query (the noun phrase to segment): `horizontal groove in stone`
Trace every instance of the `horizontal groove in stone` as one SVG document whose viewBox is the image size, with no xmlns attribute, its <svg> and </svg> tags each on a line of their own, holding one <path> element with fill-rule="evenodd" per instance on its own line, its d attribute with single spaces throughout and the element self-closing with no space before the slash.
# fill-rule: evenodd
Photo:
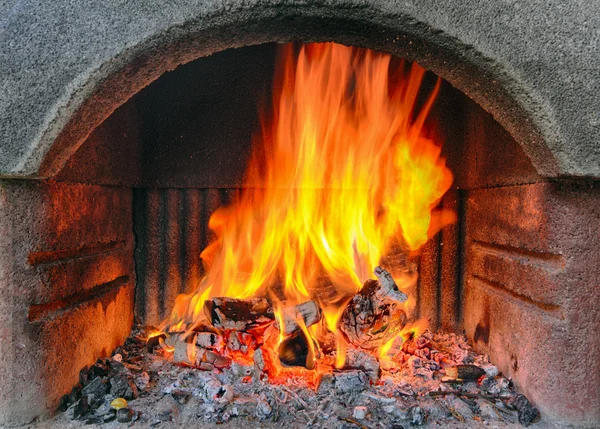
<svg viewBox="0 0 600 429">
<path fill-rule="evenodd" d="M 557 315 L 561 307 L 555 304 L 537 301 L 527 296 L 508 289 L 503 285 L 478 275 L 471 274 L 471 279 L 483 285 L 487 290 L 491 289 L 514 298 L 520 302 L 525 303 L 537 309 L 542 310 L 548 314 Z"/>
<path fill-rule="evenodd" d="M 542 265 L 554 270 L 561 270 L 565 268 L 565 259 L 563 255 L 549 252 L 538 252 L 511 246 L 503 245 L 476 240 L 472 242 L 471 246 L 473 250 L 484 252 L 499 257 L 512 259 L 524 263 L 529 263 L 537 265 Z"/>
<path fill-rule="evenodd" d="M 97 286 L 91 289 L 81 291 L 58 300 L 42 304 L 34 304 L 30 306 L 28 316 L 29 322 L 38 322 L 42 320 L 51 319 L 57 314 L 66 310 L 74 308 L 88 302 L 105 298 L 110 294 L 116 294 L 122 287 L 130 282 L 130 276 L 126 275 L 117 278 L 111 281 Z"/>
<path fill-rule="evenodd" d="M 101 242 L 91 245 L 77 248 L 53 250 L 47 251 L 43 251 L 31 252 L 28 257 L 28 263 L 33 266 L 55 263 L 90 257 L 105 254 L 124 249 L 127 241 L 123 240 L 114 241 Z"/>
</svg>

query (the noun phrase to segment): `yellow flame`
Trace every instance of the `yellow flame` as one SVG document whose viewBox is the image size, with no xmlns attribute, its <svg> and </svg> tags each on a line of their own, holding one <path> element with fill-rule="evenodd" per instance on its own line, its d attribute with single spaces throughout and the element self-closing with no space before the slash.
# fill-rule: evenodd
<svg viewBox="0 0 600 429">
<path fill-rule="evenodd" d="M 327 328 L 336 334 L 338 364 L 343 366 L 345 341 L 336 328 L 344 306 L 398 238 L 407 252 L 417 250 L 446 223 L 452 221 L 452 216 L 433 209 L 452 183 L 452 175 L 441 157 L 440 144 L 434 141 L 425 130 L 425 123 L 440 86 L 439 80 L 424 102 L 418 101 L 425 70 L 416 64 L 391 66 L 390 55 L 330 43 L 302 45 L 298 50 L 291 44 L 286 45 L 274 84 L 272 110 L 262 118 L 262 131 L 256 139 L 240 197 L 230 205 L 217 210 L 208 222 L 217 237 L 201 254 L 207 274 L 197 293 L 178 302 L 168 325 L 190 325 L 201 317 L 203 301 L 212 296 L 247 297 L 272 293 L 292 305 L 310 299 L 317 300 L 323 309 Z M 422 106 L 417 113 L 414 108 L 419 102 Z"/>
<path fill-rule="evenodd" d="M 397 339 L 397 335 L 396 337 L 394 337 L 387 342 L 380 348 L 379 355 L 382 358 L 386 357 L 392 346 Z"/>
</svg>

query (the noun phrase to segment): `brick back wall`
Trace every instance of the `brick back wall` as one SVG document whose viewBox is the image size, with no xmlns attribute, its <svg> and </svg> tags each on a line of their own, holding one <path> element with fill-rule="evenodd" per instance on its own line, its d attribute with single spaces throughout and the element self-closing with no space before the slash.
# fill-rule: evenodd
<svg viewBox="0 0 600 429">
<path fill-rule="evenodd" d="M 35 417 L 53 412 L 64 394 L 68 393 L 77 382 L 80 368 L 92 364 L 99 356 L 107 355 L 126 339 L 133 321 L 133 304 L 135 281 L 131 208 L 131 189 L 32 181 L 1 180 L 0 188 L 0 323 L 0 427 L 27 423 Z"/>
</svg>

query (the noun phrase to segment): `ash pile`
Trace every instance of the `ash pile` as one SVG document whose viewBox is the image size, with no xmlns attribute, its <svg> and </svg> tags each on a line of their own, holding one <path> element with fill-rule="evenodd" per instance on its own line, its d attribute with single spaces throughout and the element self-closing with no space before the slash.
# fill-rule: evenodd
<svg viewBox="0 0 600 429">
<path fill-rule="evenodd" d="M 295 306 L 277 317 L 270 302 L 261 298 L 247 299 L 215 298 L 205 301 L 208 323 L 200 323 L 184 332 L 151 333 L 149 328 L 137 327 L 124 346 L 116 350 L 112 358 L 101 360 L 82 374 L 79 385 L 63 401 L 64 416 L 84 424 L 117 425 L 125 423 L 131 426 L 152 427 L 189 424 L 214 425 L 224 428 L 255 423 L 257 427 L 400 428 L 455 423 L 467 427 L 525 427 L 540 420 L 539 412 L 485 356 L 475 354 L 464 336 L 429 332 L 403 339 L 399 334 L 407 321 L 400 305 L 406 298 L 387 271 L 379 268 L 374 271 L 378 280 L 368 280 L 359 293 L 349 301 L 340 318 L 339 329 L 349 345 L 342 359 L 336 355 L 335 336 L 318 344 L 306 333 L 309 327 L 322 321 L 321 309 L 312 300 Z M 384 356 L 377 352 L 384 346 L 389 349 Z"/>
</svg>

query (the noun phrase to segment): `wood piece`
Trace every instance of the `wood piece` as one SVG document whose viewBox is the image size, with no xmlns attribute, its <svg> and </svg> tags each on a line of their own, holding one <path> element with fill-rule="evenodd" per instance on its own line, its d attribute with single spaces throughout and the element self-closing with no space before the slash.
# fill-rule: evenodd
<svg viewBox="0 0 600 429">
<path fill-rule="evenodd" d="M 110 394 L 115 397 L 122 397 L 128 400 L 134 399 L 138 397 L 138 391 L 136 386 L 132 379 L 125 374 L 121 373 L 114 376 L 110 379 Z"/>
<path fill-rule="evenodd" d="M 239 299 L 224 297 L 217 297 L 205 301 L 204 306 L 204 313 L 213 326 L 217 328 L 228 329 L 233 329 L 243 331 L 266 325 L 274 320 L 274 316 L 272 308 L 268 301 L 263 298 Z"/>
<path fill-rule="evenodd" d="M 195 352 L 195 366 L 199 367 L 202 369 L 211 369 L 211 367 L 220 369 L 225 368 L 230 366 L 232 362 L 230 358 L 220 355 L 210 350 L 197 346 L 196 345 Z M 210 364 L 208 365 L 202 365 L 204 364 Z"/>
<path fill-rule="evenodd" d="M 375 267 L 375 274 L 379 280 L 368 279 L 361 289 L 349 302 L 343 312 L 340 323 L 340 329 L 350 343 L 361 348 L 371 350 L 380 348 L 384 344 L 399 334 L 406 323 L 406 315 L 402 309 L 402 304 L 408 297 L 399 290 L 389 272 L 379 267 Z"/>
<path fill-rule="evenodd" d="M 178 341 L 174 343 L 173 358 L 173 363 L 180 364 L 188 365 L 192 365 L 196 363 L 191 360 L 193 353 L 194 344 L 182 341 Z"/>
<path fill-rule="evenodd" d="M 316 302 L 312 301 L 308 301 L 289 308 L 285 308 L 282 310 L 284 329 L 284 335 L 290 335 L 300 331 L 301 328 L 297 322 L 302 318 L 306 327 L 312 326 L 320 321 L 322 317 L 322 311 Z M 278 321 L 276 321 L 275 325 L 277 329 L 280 329 Z"/>
<path fill-rule="evenodd" d="M 205 348 L 217 348 L 222 345 L 223 339 L 221 336 L 211 332 L 201 332 L 196 335 L 196 339 L 195 344 L 200 347 Z"/>
<path fill-rule="evenodd" d="M 104 399 L 104 395 L 108 392 L 109 388 L 106 384 L 101 377 L 95 377 L 88 385 L 84 387 L 81 393 L 85 396 L 89 395 L 93 395 L 97 398 L 101 398 Z"/>
<path fill-rule="evenodd" d="M 377 299 L 383 302 L 389 302 L 391 301 L 400 304 L 408 300 L 408 296 L 400 290 L 389 272 L 378 266 L 373 271 L 379 282 L 380 287 L 375 292 Z"/>
<path fill-rule="evenodd" d="M 154 350 L 160 347 L 160 342 L 162 338 L 163 342 L 166 338 L 166 334 L 164 333 L 159 333 L 148 338 L 146 348 L 147 346 L 147 352 L 152 354 Z"/>
<path fill-rule="evenodd" d="M 447 376 L 452 378 L 456 380 L 473 381 L 478 380 L 482 376 L 486 374 L 485 370 L 477 366 L 473 365 L 458 365 L 454 366 L 445 368 L 445 372 Z"/>
<path fill-rule="evenodd" d="M 225 336 L 226 338 L 226 346 L 228 350 L 233 351 L 239 351 L 244 354 L 247 354 L 249 350 L 256 348 L 257 342 L 255 338 L 252 334 L 246 332 L 242 332 L 231 330 L 226 332 Z"/>
</svg>

